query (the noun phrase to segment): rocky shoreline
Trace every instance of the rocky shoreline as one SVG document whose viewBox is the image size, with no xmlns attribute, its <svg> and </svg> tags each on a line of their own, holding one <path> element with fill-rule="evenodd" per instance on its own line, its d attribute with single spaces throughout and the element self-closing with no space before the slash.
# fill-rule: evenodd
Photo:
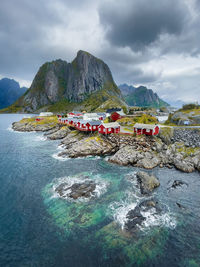
<svg viewBox="0 0 200 267">
<path fill-rule="evenodd" d="M 109 162 L 125 166 L 129 165 L 146 169 L 152 169 L 156 167 L 165 167 L 172 168 L 174 167 L 184 172 L 192 172 L 196 170 L 200 171 L 200 149 L 199 145 L 200 139 L 200 130 L 192 130 L 188 133 L 185 129 L 177 129 L 163 128 L 158 137 L 146 136 L 135 136 L 116 135 L 112 134 L 107 136 L 100 135 L 96 133 L 90 134 L 79 132 L 66 126 L 61 125 L 57 123 L 48 123 L 40 125 L 34 122 L 30 122 L 26 120 L 21 120 L 23 121 L 13 123 L 12 128 L 16 131 L 42 131 L 49 140 L 60 140 L 64 148 L 57 156 L 72 158 L 90 156 L 98 156 L 109 155 Z"/>
</svg>

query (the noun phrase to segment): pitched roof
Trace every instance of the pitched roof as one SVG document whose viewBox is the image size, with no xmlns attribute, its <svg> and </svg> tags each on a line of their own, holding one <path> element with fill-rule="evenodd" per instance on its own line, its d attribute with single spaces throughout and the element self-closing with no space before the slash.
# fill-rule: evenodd
<svg viewBox="0 0 200 267">
<path fill-rule="evenodd" d="M 137 123 L 134 125 L 134 128 L 143 129 L 153 129 L 151 130 L 155 129 L 156 126 L 159 127 L 158 125 L 145 124 Z"/>
<path fill-rule="evenodd" d="M 116 128 L 120 127 L 119 123 L 115 122 L 111 122 L 113 123 L 102 123 L 102 125 L 106 128 Z"/>
<path fill-rule="evenodd" d="M 87 122 L 91 125 L 99 125 L 103 122 L 99 121 L 89 121 Z"/>
<path fill-rule="evenodd" d="M 107 111 L 105 112 L 110 113 L 120 111 L 121 111 L 121 108 L 110 108 L 112 109 L 107 109 Z"/>
</svg>

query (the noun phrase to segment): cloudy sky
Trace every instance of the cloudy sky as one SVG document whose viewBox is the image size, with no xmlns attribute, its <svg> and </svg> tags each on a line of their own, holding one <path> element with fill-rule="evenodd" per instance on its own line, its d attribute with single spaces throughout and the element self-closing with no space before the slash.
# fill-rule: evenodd
<svg viewBox="0 0 200 267">
<path fill-rule="evenodd" d="M 14 78 L 19 81 L 21 85 L 29 86 L 40 65 L 45 62 L 60 58 L 71 62 L 79 49 L 85 50 L 102 59 L 109 65 L 117 84 L 126 83 L 133 85 L 145 85 L 153 89 L 166 100 L 200 101 L 200 0 L 72 0 L 0 0 L 0 77 Z"/>
</svg>

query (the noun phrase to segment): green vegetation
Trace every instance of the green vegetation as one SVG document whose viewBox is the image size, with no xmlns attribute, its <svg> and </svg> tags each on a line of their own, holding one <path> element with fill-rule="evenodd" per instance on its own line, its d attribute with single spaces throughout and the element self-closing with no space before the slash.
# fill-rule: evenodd
<svg viewBox="0 0 200 267">
<path fill-rule="evenodd" d="M 121 124 L 119 125 L 126 126 L 132 126 L 136 123 L 153 124 L 159 123 L 158 122 L 157 118 L 150 115 L 144 114 L 142 116 L 132 117 L 125 117 L 118 120 L 116 121 Z"/>
<path fill-rule="evenodd" d="M 57 124 L 58 122 L 57 116 L 50 116 L 46 117 L 39 117 L 43 119 L 39 121 L 36 121 L 36 118 L 38 117 L 25 118 L 20 121 L 20 123 L 29 123 L 33 125 L 42 125 L 49 124 L 53 126 Z"/>
</svg>

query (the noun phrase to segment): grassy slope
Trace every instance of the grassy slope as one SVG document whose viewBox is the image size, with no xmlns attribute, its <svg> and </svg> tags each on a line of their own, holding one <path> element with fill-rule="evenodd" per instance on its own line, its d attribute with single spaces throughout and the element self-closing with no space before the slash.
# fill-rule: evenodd
<svg viewBox="0 0 200 267">
<path fill-rule="evenodd" d="M 132 126 L 136 123 L 153 124 L 159 123 L 158 122 L 157 118 L 149 115 L 143 114 L 142 116 L 134 117 L 125 117 L 116 121 L 120 123 L 120 125 L 125 126 Z"/>
</svg>

